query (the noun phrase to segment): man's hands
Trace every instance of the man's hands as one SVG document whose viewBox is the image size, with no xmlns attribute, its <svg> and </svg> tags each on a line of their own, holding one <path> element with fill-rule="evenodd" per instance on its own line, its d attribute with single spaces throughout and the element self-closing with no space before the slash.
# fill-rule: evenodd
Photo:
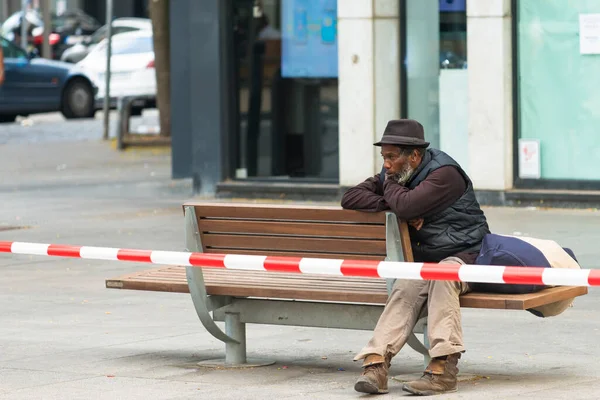
<svg viewBox="0 0 600 400">
<path fill-rule="evenodd" d="M 390 210 L 383 196 L 384 192 L 382 183 L 378 174 L 367 179 L 363 182 L 345 192 L 342 197 L 341 204 L 344 209 L 349 209 L 365 211 L 372 211 L 376 212 Z"/>
<path fill-rule="evenodd" d="M 422 227 L 424 222 L 424 219 L 422 218 L 417 218 L 419 219 L 414 219 L 409 221 L 408 224 L 415 228 L 418 232 Z"/>
</svg>

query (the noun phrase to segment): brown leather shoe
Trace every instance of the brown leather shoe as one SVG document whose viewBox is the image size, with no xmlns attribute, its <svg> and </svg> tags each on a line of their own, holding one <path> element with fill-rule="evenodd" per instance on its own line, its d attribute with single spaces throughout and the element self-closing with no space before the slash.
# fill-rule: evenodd
<svg viewBox="0 0 600 400">
<path fill-rule="evenodd" d="M 374 354 L 366 356 L 363 365 L 364 371 L 356 382 L 354 387 L 355 391 L 362 393 L 375 394 L 383 394 L 388 393 L 388 373 L 391 362 L 391 356 L 387 355 L 385 358 L 382 356 Z"/>
<path fill-rule="evenodd" d="M 445 359 L 435 358 L 431 360 L 422 377 L 418 380 L 404 384 L 402 389 L 415 395 L 421 395 L 425 396 L 453 392 L 457 391 L 457 376 L 458 372 L 457 363 L 461 356 L 460 352 L 450 355 Z"/>
</svg>

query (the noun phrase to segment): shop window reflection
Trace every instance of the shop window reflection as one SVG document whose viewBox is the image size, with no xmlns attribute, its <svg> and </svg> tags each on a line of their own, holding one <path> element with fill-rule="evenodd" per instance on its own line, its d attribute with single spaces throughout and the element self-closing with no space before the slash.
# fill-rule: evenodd
<svg viewBox="0 0 600 400">
<path fill-rule="evenodd" d="M 235 179 L 298 179 L 338 181 L 338 99 L 336 78 L 289 78 L 282 76 L 282 41 L 281 0 L 245 1 L 237 0 L 234 9 L 234 23 L 239 123 L 239 140 L 233 145 L 238 146 Z M 309 0 L 307 4 L 317 4 L 320 0 Z"/>
</svg>

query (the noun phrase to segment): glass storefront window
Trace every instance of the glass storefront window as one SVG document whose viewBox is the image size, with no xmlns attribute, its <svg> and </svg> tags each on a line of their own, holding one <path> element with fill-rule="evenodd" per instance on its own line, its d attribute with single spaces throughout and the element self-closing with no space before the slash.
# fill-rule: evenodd
<svg viewBox="0 0 600 400">
<path fill-rule="evenodd" d="M 276 179 L 298 178 L 337 181 L 339 165 L 338 158 L 338 112 L 336 0 L 234 0 L 234 38 L 239 124 L 237 147 L 236 173 L 234 178 L 241 179 L 263 178 Z"/>
<path fill-rule="evenodd" d="M 407 117 L 418 120 L 424 126 L 426 138 L 432 146 L 448 152 L 466 168 L 468 161 L 468 150 L 464 144 L 468 138 L 467 119 L 468 101 L 466 33 L 467 29 L 466 0 L 403 0 L 404 13 L 406 22 L 405 35 L 406 46 L 405 53 L 405 83 L 406 89 L 403 114 Z"/>
<path fill-rule="evenodd" d="M 591 14 L 600 14 L 600 2 L 596 0 L 518 0 L 517 6 L 518 114 L 519 127 L 518 138 L 539 140 L 539 152 L 541 163 L 541 178 L 545 180 L 591 180 L 600 181 L 600 171 L 596 164 L 600 157 L 600 136 L 597 131 L 600 124 L 600 54 L 587 54 L 581 51 L 581 30 L 580 17 Z"/>
<path fill-rule="evenodd" d="M 466 14 L 466 0 L 440 0 L 440 7 L 439 22 L 440 32 L 440 69 L 463 69 L 467 68 L 467 57 L 466 34 L 467 27 Z"/>
</svg>

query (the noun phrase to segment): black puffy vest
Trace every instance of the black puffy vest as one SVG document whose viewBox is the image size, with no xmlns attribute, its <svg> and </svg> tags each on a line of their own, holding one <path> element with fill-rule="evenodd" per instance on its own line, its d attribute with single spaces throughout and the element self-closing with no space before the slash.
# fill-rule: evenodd
<svg viewBox="0 0 600 400">
<path fill-rule="evenodd" d="M 407 184 L 408 189 L 413 189 L 424 180 L 430 173 L 443 166 L 453 166 L 459 171 L 467 184 L 467 188 L 463 195 L 453 204 L 446 209 L 433 215 L 425 217 L 423 227 L 418 231 L 410 226 L 410 233 L 414 258 L 418 262 L 438 262 L 447 257 L 463 252 L 479 252 L 483 238 L 490 233 L 485 216 L 476 198 L 471 180 L 455 160 L 445 153 L 436 149 L 428 149 L 425 154 L 421 163 Z"/>
</svg>

